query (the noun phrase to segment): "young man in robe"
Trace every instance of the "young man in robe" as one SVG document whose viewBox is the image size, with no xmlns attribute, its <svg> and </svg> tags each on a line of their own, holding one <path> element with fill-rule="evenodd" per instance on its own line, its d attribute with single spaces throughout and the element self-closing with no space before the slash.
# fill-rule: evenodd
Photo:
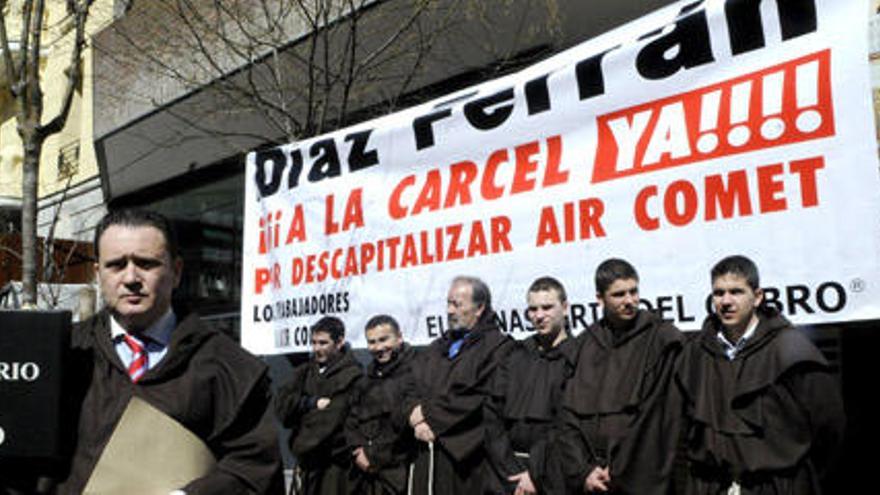
<svg viewBox="0 0 880 495">
<path fill-rule="evenodd" d="M 685 340 L 676 327 L 639 306 L 639 277 L 633 266 L 624 260 L 611 258 L 601 263 L 595 273 L 596 296 L 603 309 L 603 317 L 578 337 L 582 340 L 575 375 L 567 385 L 562 407 L 562 429 L 560 443 L 566 480 L 572 493 L 605 493 L 651 495 L 668 494 L 678 436 L 678 406 L 669 390 L 674 367 Z"/>
<path fill-rule="evenodd" d="M 838 381 L 820 351 L 775 310 L 764 305 L 757 266 L 750 259 L 737 255 L 722 259 L 711 270 L 713 313 L 705 321 L 701 331 L 685 350 L 675 378 L 684 398 L 685 424 L 684 451 L 687 470 L 686 483 L 678 492 L 689 494 L 788 494 L 809 495 L 821 493 L 820 482 L 841 442 L 845 420 Z"/>
<path fill-rule="evenodd" d="M 291 428 L 290 449 L 297 459 L 298 480 L 293 481 L 302 486 L 301 495 L 334 495 L 347 493 L 349 472 L 352 465 L 352 456 L 345 437 L 344 424 L 350 410 L 350 397 L 363 377 L 363 371 L 345 341 L 345 330 L 343 322 L 336 317 L 325 316 L 311 327 L 312 358 L 295 369 L 291 380 L 278 391 L 276 402 L 276 413 L 285 428 Z"/>
<path fill-rule="evenodd" d="M 412 367 L 417 352 L 405 342 L 397 321 L 389 315 L 376 315 L 367 322 L 365 330 L 368 350 L 374 359 L 367 368 L 366 378 L 354 392 L 350 414 L 346 423 L 346 432 L 353 461 L 351 493 L 358 495 L 402 495 L 406 493 L 409 465 L 415 453 L 415 440 L 410 426 L 400 410 L 399 401 L 407 384 L 412 378 Z"/>
<path fill-rule="evenodd" d="M 490 474 L 486 456 L 487 423 L 493 378 L 512 345 L 512 339 L 501 332 L 496 322 L 488 286 L 478 278 L 462 276 L 454 279 L 447 295 L 447 332 L 432 342 L 421 355 L 415 369 L 415 384 L 404 402 L 404 411 L 420 444 L 414 468 L 413 494 L 440 495 L 483 494 L 487 488 L 487 479 Z"/>
<path fill-rule="evenodd" d="M 566 292 L 562 284 L 553 277 L 540 277 L 533 282 L 527 292 L 527 316 L 534 327 L 535 335 L 517 343 L 496 376 L 493 401 L 496 418 L 488 440 L 490 458 L 500 486 L 499 492 L 517 495 L 564 495 L 565 491 L 558 448 L 558 430 L 556 423 L 565 385 L 574 372 L 578 350 L 577 341 L 569 336 L 566 319 L 569 309 Z"/>
</svg>

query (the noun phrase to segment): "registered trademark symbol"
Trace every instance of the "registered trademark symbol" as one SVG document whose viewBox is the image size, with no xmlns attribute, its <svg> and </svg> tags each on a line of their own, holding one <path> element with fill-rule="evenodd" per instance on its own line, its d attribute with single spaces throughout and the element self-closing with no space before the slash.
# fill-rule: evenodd
<svg viewBox="0 0 880 495">
<path fill-rule="evenodd" d="M 851 281 L 850 286 L 850 291 L 856 293 L 864 291 L 866 287 L 866 282 L 860 278 L 856 278 Z"/>
</svg>

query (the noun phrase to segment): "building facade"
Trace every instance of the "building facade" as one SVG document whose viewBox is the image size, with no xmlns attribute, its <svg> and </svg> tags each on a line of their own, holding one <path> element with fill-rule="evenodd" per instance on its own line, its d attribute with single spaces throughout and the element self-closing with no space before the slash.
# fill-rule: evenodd
<svg viewBox="0 0 880 495">
<path fill-rule="evenodd" d="M 238 326 L 243 196 L 244 154 L 255 148 L 294 141 L 381 115 L 497 76 L 583 41 L 671 2 L 639 0 L 584 2 L 573 0 L 463 1 L 435 2 L 393 0 L 364 3 L 358 12 L 345 11 L 343 2 L 327 2 L 327 11 L 272 10 L 275 29 L 250 17 L 251 12 L 219 13 L 204 1 L 198 14 L 151 3 L 138 3 L 96 38 L 96 69 L 104 75 L 96 80 L 95 139 L 104 196 L 111 207 L 142 206 L 161 210 L 184 226 L 187 270 L 181 294 L 233 330 Z M 258 36 L 231 27 L 218 37 L 204 36 L 193 16 L 219 23 L 246 22 Z M 142 50 L 149 46 L 153 52 L 145 56 Z M 268 2 L 277 7 L 285 2 Z"/>
<path fill-rule="evenodd" d="M 79 306 L 80 288 L 89 291 L 92 279 L 90 237 L 97 219 L 105 212 L 93 142 L 93 69 L 94 51 L 88 41 L 81 58 L 82 79 L 76 88 L 66 122 L 61 131 L 49 137 L 43 144 L 38 177 L 38 254 L 40 260 L 55 259 L 52 263 L 40 261 L 42 279 L 48 282 L 40 285 L 38 299 L 41 307 L 64 307 L 75 309 Z M 20 232 L 23 148 L 17 131 L 16 104 L 9 90 L 10 82 L 4 66 L 0 72 L 0 237 L 0 242 L 5 248 L 0 257 L 0 283 L 4 296 L 0 296 L 0 305 L 15 306 L 16 292 L 20 287 L 21 269 L 18 257 L 21 251 Z M 58 114 L 67 82 L 65 72 L 70 62 L 74 31 L 73 20 L 66 9 L 64 1 L 47 1 L 44 17 L 39 24 L 41 31 L 41 44 L 39 52 L 40 79 L 44 105 L 43 122 L 47 122 Z M 5 6 L 4 19 L 13 62 L 18 63 L 21 58 L 19 37 L 22 19 L 22 2 L 10 2 Z M 113 1 L 99 0 L 92 4 L 86 26 L 86 39 L 111 24 Z"/>
</svg>

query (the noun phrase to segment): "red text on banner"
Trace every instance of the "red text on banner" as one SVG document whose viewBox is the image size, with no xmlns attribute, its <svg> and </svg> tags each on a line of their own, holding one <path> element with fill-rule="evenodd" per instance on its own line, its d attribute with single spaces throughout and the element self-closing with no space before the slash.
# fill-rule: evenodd
<svg viewBox="0 0 880 495">
<path fill-rule="evenodd" d="M 830 51 L 824 50 L 779 65 L 685 93 L 603 115 L 597 119 L 599 140 L 592 179 L 594 183 L 680 166 L 736 154 L 832 136 L 834 128 L 830 75 Z"/>
</svg>

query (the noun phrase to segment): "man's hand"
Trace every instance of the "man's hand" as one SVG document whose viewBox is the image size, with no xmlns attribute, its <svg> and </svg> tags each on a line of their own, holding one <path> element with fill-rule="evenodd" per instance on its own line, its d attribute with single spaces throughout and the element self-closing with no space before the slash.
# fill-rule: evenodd
<svg viewBox="0 0 880 495">
<path fill-rule="evenodd" d="M 422 411 L 421 405 L 419 404 L 413 408 L 409 418 L 410 425 L 414 428 L 414 435 L 416 439 L 427 443 L 434 442 L 435 438 L 435 435 L 433 431 L 426 421 Z"/>
<path fill-rule="evenodd" d="M 608 468 L 596 467 L 586 478 L 584 486 L 584 490 L 586 493 L 601 492 L 607 492 L 609 489 L 608 484 L 611 480 L 610 474 Z"/>
<path fill-rule="evenodd" d="M 322 410 L 327 408 L 330 404 L 332 399 L 324 397 L 322 397 L 317 400 L 316 406 L 318 410 Z"/>
<path fill-rule="evenodd" d="M 409 418 L 410 425 L 414 428 L 420 423 L 423 423 L 425 420 L 420 403 L 419 405 L 415 406 L 412 411 Z"/>
<path fill-rule="evenodd" d="M 370 469 L 370 463 L 362 447 L 357 447 L 352 453 L 356 467 L 367 473 Z"/>
<path fill-rule="evenodd" d="M 517 482 L 517 486 L 513 495 L 535 495 L 537 491 L 527 470 L 522 472 L 508 477 L 508 481 Z"/>
<path fill-rule="evenodd" d="M 415 426 L 414 430 L 414 434 L 417 439 L 424 442 L 429 443 L 434 442 L 436 436 L 428 424 L 429 423 L 423 421 Z"/>
</svg>

